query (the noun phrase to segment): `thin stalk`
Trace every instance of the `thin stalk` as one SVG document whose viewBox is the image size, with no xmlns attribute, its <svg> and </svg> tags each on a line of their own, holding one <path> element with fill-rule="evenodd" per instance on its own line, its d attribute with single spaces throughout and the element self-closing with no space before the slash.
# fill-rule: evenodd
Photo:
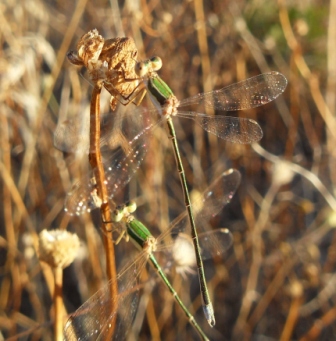
<svg viewBox="0 0 336 341">
<path fill-rule="evenodd" d="M 298 340 L 301 341 L 308 341 L 317 340 L 321 339 L 321 335 L 322 331 L 332 324 L 335 323 L 336 311 L 336 307 L 331 307 L 320 319 L 316 319 L 313 325 L 309 331 L 303 336 Z"/>
<path fill-rule="evenodd" d="M 62 68 L 65 54 L 68 49 L 86 7 L 87 0 L 79 0 L 77 3 L 70 22 L 67 26 L 61 46 L 59 47 L 56 60 L 53 64 L 50 80 L 46 85 L 40 104 L 40 106 L 36 114 L 36 120 L 33 128 L 34 134 L 30 145 L 26 149 L 22 167 L 23 170 L 20 174 L 20 178 L 18 182 L 18 187 L 20 194 L 25 192 L 31 173 L 31 168 L 33 164 L 33 160 L 36 155 L 36 145 L 43 122 L 49 101 L 53 94 L 54 87 Z"/>
<path fill-rule="evenodd" d="M 108 195 L 105 183 L 105 176 L 100 149 L 100 104 L 101 84 L 96 84 L 93 90 L 91 99 L 90 110 L 90 146 L 89 161 L 95 176 L 98 194 L 103 203 L 100 208 L 103 221 L 108 223 L 102 223 L 103 235 L 103 239 L 106 255 L 106 268 L 107 278 L 110 284 L 110 291 L 111 297 L 116 297 L 118 294 L 118 288 L 116 279 L 117 275 L 116 271 L 114 246 L 112 238 L 110 237 L 110 233 L 112 230 L 111 217 L 111 213 L 108 201 Z M 112 335 L 115 328 L 116 319 L 115 318 L 110 321 L 109 329 Z M 116 311 L 117 309 L 117 300 L 114 300 L 116 306 L 111 306 L 111 312 Z"/>
<path fill-rule="evenodd" d="M 293 339 L 294 329 L 298 322 L 299 316 L 300 318 L 299 311 L 300 307 L 302 306 L 303 298 L 303 291 L 301 283 L 297 282 L 294 282 L 291 287 L 292 295 L 293 296 L 287 319 L 280 338 L 280 341 L 289 341 Z"/>
<path fill-rule="evenodd" d="M 63 299 L 62 295 L 63 277 L 63 268 L 61 267 L 55 267 L 54 270 L 54 278 L 55 282 L 54 291 L 54 305 L 55 313 L 54 334 L 55 338 L 53 339 L 56 341 L 62 341 L 63 339 Z"/>
</svg>

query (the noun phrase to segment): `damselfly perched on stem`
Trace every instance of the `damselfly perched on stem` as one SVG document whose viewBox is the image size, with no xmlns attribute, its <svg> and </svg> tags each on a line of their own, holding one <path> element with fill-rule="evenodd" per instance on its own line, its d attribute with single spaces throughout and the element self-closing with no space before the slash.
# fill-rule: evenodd
<svg viewBox="0 0 336 341">
<path fill-rule="evenodd" d="M 129 205 L 116 210 L 113 215 L 116 223 L 122 221 L 118 226 L 125 237 L 130 238 L 142 252 L 136 259 L 124 267 L 117 277 L 119 292 L 118 296 L 111 297 L 108 285 L 96 293 L 73 314 L 69 318 L 64 331 L 65 340 L 79 339 L 84 340 L 103 339 L 108 333 L 110 321 L 118 316 L 114 337 L 115 341 L 124 339 L 136 312 L 137 304 L 137 293 L 139 289 L 138 276 L 148 260 L 151 263 L 195 329 L 203 340 L 209 340 L 194 317 L 183 303 L 169 281 L 155 257 L 156 252 L 161 250 L 169 253 L 178 266 L 188 271 L 190 266 L 196 265 L 194 253 L 189 251 L 193 249 L 191 239 L 185 237 L 190 227 L 189 221 L 185 213 L 176 219 L 158 238 L 155 238 L 145 226 L 131 214 L 135 209 L 134 205 Z M 236 170 L 230 169 L 217 178 L 194 204 L 198 208 L 196 214 L 196 221 L 205 228 L 208 220 L 219 212 L 232 198 L 240 182 L 240 173 Z M 200 240 L 204 259 L 220 255 L 228 249 L 232 241 L 231 233 L 226 229 L 218 229 L 200 234 Z M 109 312 L 109 305 L 118 307 L 114 312 Z M 181 251 L 184 256 L 180 259 Z M 184 249 L 180 250 L 183 244 Z M 185 262 L 187 257 L 189 261 Z"/>
</svg>

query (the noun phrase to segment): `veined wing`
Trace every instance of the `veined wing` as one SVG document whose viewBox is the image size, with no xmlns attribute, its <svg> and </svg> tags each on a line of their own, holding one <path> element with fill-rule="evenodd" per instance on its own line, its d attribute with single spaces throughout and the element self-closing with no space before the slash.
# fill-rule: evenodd
<svg viewBox="0 0 336 341">
<path fill-rule="evenodd" d="M 130 141 L 134 139 L 144 130 L 148 130 L 148 126 L 152 125 L 152 119 L 157 110 L 149 110 L 145 108 L 126 107 L 120 106 L 118 111 L 102 115 L 100 128 L 101 130 L 100 147 L 107 146 L 107 148 L 113 149 L 114 145 L 115 136 L 124 135 L 123 139 Z M 90 150 L 89 142 L 90 130 L 90 119 L 95 117 L 90 116 L 89 110 L 86 110 L 81 114 L 65 120 L 59 120 L 54 133 L 54 146 L 61 151 L 75 153 L 75 152 L 88 154 Z"/>
<path fill-rule="evenodd" d="M 232 242 L 232 234 L 226 229 L 221 229 L 207 232 L 208 220 L 216 215 L 230 202 L 240 183 L 241 176 L 238 170 L 230 169 L 228 171 L 224 172 L 216 179 L 212 183 L 202 194 L 200 192 L 192 202 L 196 223 L 200 231 L 206 231 L 199 235 L 199 239 L 202 251 L 202 258 L 206 259 L 223 253 L 229 248 Z M 182 233 L 190 236 L 190 226 L 188 217 L 186 212 L 184 212 L 176 219 L 172 223 L 168 229 L 157 239 L 162 244 L 162 248 L 167 249 L 171 248 L 171 243 L 167 243 L 166 238 L 171 235 L 177 237 Z M 191 245 L 193 255 L 194 253 L 192 243 Z M 175 261 L 177 261 L 174 256 Z"/>
<path fill-rule="evenodd" d="M 147 152 L 148 146 L 148 132 L 151 130 L 149 125 L 148 130 L 144 130 L 139 134 L 130 142 L 126 142 L 126 148 L 120 149 L 112 154 L 103 162 L 105 173 L 106 184 L 108 195 L 110 199 L 129 182 L 140 166 Z M 74 184 L 71 190 L 67 195 L 65 202 L 65 210 L 71 215 L 80 215 L 85 212 L 89 212 L 93 209 L 100 207 L 102 203 L 97 192 L 97 188 L 93 171 L 91 171 L 83 178 Z"/>
<path fill-rule="evenodd" d="M 136 314 L 138 303 L 138 293 L 139 289 L 138 282 L 138 276 L 146 261 L 143 252 L 135 260 L 127 265 L 117 276 L 118 288 L 118 295 L 111 298 L 110 289 L 110 282 L 98 291 L 71 315 L 65 325 L 64 332 L 64 340 L 68 341 L 76 340 L 87 341 L 111 339 L 110 330 L 113 319 L 117 319 L 115 322 L 115 328 L 112 340 L 124 340 Z"/>
<path fill-rule="evenodd" d="M 232 111 L 249 109 L 261 106 L 270 102 L 277 98 L 281 94 L 283 93 L 287 85 L 287 79 L 279 72 L 272 71 L 267 73 L 261 74 L 242 81 L 228 86 L 221 89 L 199 94 L 184 100 L 180 101 L 179 107 L 183 107 L 194 104 L 203 105 L 206 107 L 224 111 Z"/>
<path fill-rule="evenodd" d="M 179 110 L 177 116 L 194 120 L 197 124 L 201 126 L 204 130 L 220 138 L 233 143 L 248 144 L 259 141 L 262 138 L 263 134 L 262 130 L 258 123 L 252 119 L 228 116 L 216 115 L 208 115 L 195 112 L 180 112 Z"/>
</svg>

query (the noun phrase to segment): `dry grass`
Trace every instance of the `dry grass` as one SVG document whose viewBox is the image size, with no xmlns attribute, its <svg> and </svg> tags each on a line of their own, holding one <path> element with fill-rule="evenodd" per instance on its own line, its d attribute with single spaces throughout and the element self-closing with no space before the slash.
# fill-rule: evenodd
<svg viewBox="0 0 336 341">
<path fill-rule="evenodd" d="M 242 183 L 233 201 L 213 223 L 215 227 L 228 227 L 234 235 L 234 245 L 222 259 L 206 263 L 210 290 L 215 302 L 216 328 L 210 331 L 199 308 L 198 284 L 195 276 L 188 283 L 177 276 L 171 279 L 186 303 L 193 301 L 197 319 L 213 340 L 332 340 L 336 335 L 335 288 L 335 249 L 336 119 L 336 76 L 335 22 L 336 2 L 266 1 L 159 1 L 118 3 L 114 1 L 45 2 L 11 0 L 0 4 L 0 27 L 2 47 L 0 58 L 0 167 L 2 200 L 0 236 L 0 337 L 24 340 L 53 340 L 52 271 L 36 257 L 37 235 L 44 228 L 66 228 L 77 233 L 83 242 L 81 257 L 64 272 L 64 303 L 70 313 L 102 286 L 105 278 L 104 254 L 98 229 L 100 222 L 96 213 L 78 218 L 68 217 L 63 210 L 64 198 L 74 178 L 78 178 L 87 166 L 87 158 L 63 153 L 53 148 L 53 134 L 59 117 L 85 114 L 89 105 L 90 86 L 65 59 L 65 55 L 85 32 L 96 27 L 104 37 L 129 36 L 134 38 L 142 58 L 158 55 L 163 59 L 162 78 L 167 80 L 178 98 L 186 98 L 194 94 L 223 86 L 269 70 L 278 70 L 288 78 L 289 85 L 284 95 L 271 104 L 239 115 L 256 119 L 265 133 L 260 145 L 248 146 L 233 145 L 208 136 L 198 128 L 181 120 L 178 132 L 190 188 L 204 188 L 219 168 L 238 168 L 242 174 Z M 157 130 L 142 168 L 131 183 L 126 196 L 138 200 L 140 218 L 150 227 L 165 227 L 183 208 L 178 178 L 170 145 L 162 128 Z M 145 290 L 132 333 L 137 340 L 194 340 L 194 332 L 164 286 Z M 134 247 L 121 244 L 116 247 L 118 265 L 134 257 Z M 101 101 L 105 111 L 108 107 L 108 95 Z"/>
</svg>

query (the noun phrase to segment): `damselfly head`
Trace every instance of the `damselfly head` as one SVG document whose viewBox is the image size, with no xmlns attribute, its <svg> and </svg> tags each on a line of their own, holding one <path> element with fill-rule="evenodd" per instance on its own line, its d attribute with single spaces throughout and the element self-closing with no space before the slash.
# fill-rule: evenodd
<svg viewBox="0 0 336 341">
<path fill-rule="evenodd" d="M 125 214 L 125 207 L 123 206 L 121 207 L 119 207 L 115 209 L 112 213 L 112 220 L 115 222 L 119 222 L 124 218 Z"/>
<path fill-rule="evenodd" d="M 162 68 L 162 61 L 160 57 L 155 56 L 151 58 L 144 61 L 138 62 L 135 66 L 135 73 L 140 77 L 144 77 L 152 72 L 155 72 Z"/>
<path fill-rule="evenodd" d="M 162 67 L 162 59 L 160 57 L 156 56 L 153 57 L 149 59 L 151 60 L 149 60 L 151 64 L 151 71 L 157 71 L 161 69 Z"/>
<path fill-rule="evenodd" d="M 128 213 L 132 213 L 135 212 L 135 211 L 137 207 L 136 203 L 135 201 L 131 201 L 127 203 L 125 207 L 125 211 L 126 209 Z"/>
<path fill-rule="evenodd" d="M 143 77 L 147 75 L 148 71 L 148 65 L 147 61 L 141 61 L 143 62 L 138 62 L 135 66 L 135 72 L 139 77 Z"/>
</svg>

